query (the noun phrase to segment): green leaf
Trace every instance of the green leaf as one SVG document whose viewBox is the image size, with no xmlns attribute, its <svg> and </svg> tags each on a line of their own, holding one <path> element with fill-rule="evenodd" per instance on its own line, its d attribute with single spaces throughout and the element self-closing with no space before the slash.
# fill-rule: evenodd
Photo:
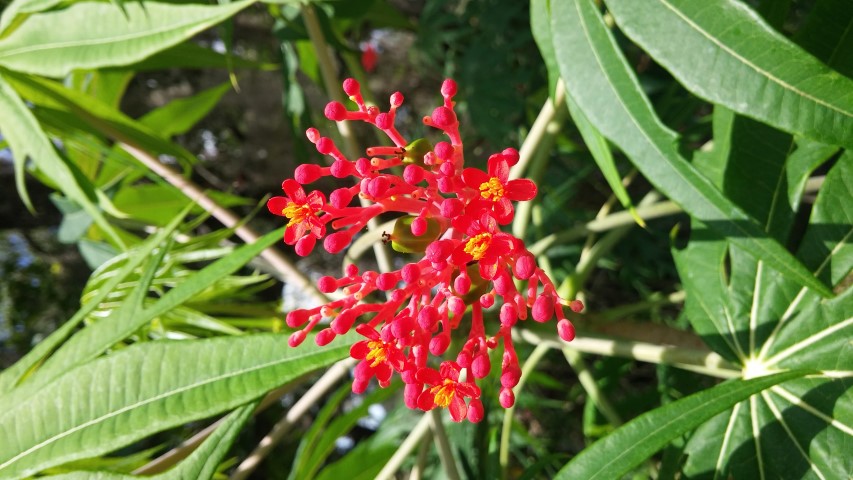
<svg viewBox="0 0 853 480">
<path fill-rule="evenodd" d="M 353 428 L 357 422 L 368 415 L 368 410 L 372 405 L 379 404 L 389 399 L 399 388 L 400 384 L 396 383 L 391 386 L 375 390 L 361 399 L 361 404 L 345 413 L 334 418 L 331 417 L 337 410 L 340 404 L 351 392 L 350 386 L 346 385 L 341 388 L 339 395 L 330 400 L 316 417 L 314 422 L 302 441 L 289 478 L 293 479 L 308 478 L 315 478 L 318 471 L 335 449 L 335 442 Z"/>
<path fill-rule="evenodd" d="M 220 68 L 246 68 L 268 70 L 273 70 L 278 67 L 274 64 L 251 61 L 233 55 L 229 57 L 208 48 L 203 47 L 188 41 L 158 52 L 138 62 L 122 67 L 105 69 L 105 71 L 131 71 L 135 72 L 163 70 L 173 68 L 191 69 Z"/>
<path fill-rule="evenodd" d="M 250 261 L 265 249 L 281 240 L 284 228 L 280 228 L 265 235 L 252 244 L 245 245 L 228 255 L 186 278 L 152 305 L 141 311 L 130 312 L 125 316 L 114 316 L 88 326 L 69 340 L 51 357 L 47 360 L 35 379 L 40 384 L 53 378 L 72 367 L 84 363 L 105 351 L 113 345 L 129 336 L 138 329 L 152 320 L 182 304 L 223 277 L 232 273 Z"/>
<path fill-rule="evenodd" d="M 72 167 L 60 157 L 30 110 L 12 87 L 6 82 L 6 78 L 0 73 L 0 130 L 10 145 L 15 158 L 15 173 L 16 185 L 24 203 L 32 210 L 32 206 L 26 191 L 24 180 L 25 170 L 25 163 L 28 158 L 34 162 L 36 168 L 50 177 L 56 186 L 70 199 L 78 203 L 117 245 L 124 247 L 123 243 L 96 204 L 91 184 L 85 184 L 86 180 L 82 175 L 76 175 Z"/>
<path fill-rule="evenodd" d="M 559 67 L 557 63 L 552 37 L 549 0 L 532 0 L 530 4 L 530 26 L 532 34 L 545 64 L 548 76 L 549 95 L 552 100 L 556 97 L 556 86 L 560 76 Z"/>
<path fill-rule="evenodd" d="M 165 137 L 169 137 L 185 133 L 203 118 L 216 106 L 220 99 L 232 86 L 228 83 L 223 83 L 216 87 L 208 89 L 188 98 L 177 99 L 162 107 L 152 111 L 139 119 L 140 123 L 149 127 Z"/>
<path fill-rule="evenodd" d="M 817 0 L 814 7 L 803 25 L 794 37 L 795 42 L 810 53 L 840 73 L 849 77 L 853 75 L 853 56 L 846 53 L 853 50 L 853 2 L 846 0 Z"/>
<path fill-rule="evenodd" d="M 145 261 L 149 260 L 151 253 L 175 231 L 189 211 L 188 207 L 174 218 L 172 222 L 138 246 L 124 253 L 123 263 L 103 284 L 99 290 L 86 301 L 82 301 L 82 307 L 76 312 L 74 316 L 49 336 L 40 342 L 21 359 L 12 366 L 0 372 L 0 394 L 6 394 L 22 381 L 24 376 L 44 360 L 45 356 L 54 351 L 78 326 L 89 314 L 93 311 L 138 267 Z M 0 399 L 0 406 L 5 401 Z"/>
<path fill-rule="evenodd" d="M 65 87 L 57 82 L 32 76 L 16 74 L 9 72 L 8 77 L 24 96 L 37 105 L 62 109 L 88 124 L 102 135 L 107 136 L 119 141 L 134 145 L 153 153 L 172 155 L 190 164 L 195 163 L 195 156 L 182 147 L 171 142 L 152 129 L 132 119 L 119 110 L 83 93 Z"/>
<path fill-rule="evenodd" d="M 629 211 L 638 225 L 645 228 L 645 221 L 638 215 L 626 188 L 622 182 L 622 177 L 617 169 L 614 158 L 606 139 L 601 134 L 589 121 L 571 97 L 566 95 L 566 102 L 571 116 L 592 156 L 614 194 L 622 206 Z"/>
<path fill-rule="evenodd" d="M 72 370 L 44 386 L 27 399 L 0 414 L 0 431 L 15 432 L 0 445 L 0 476 L 18 478 L 73 460 L 103 454 L 164 430 L 228 410 L 260 397 L 268 391 L 311 371 L 329 365 L 347 355 L 352 336 L 344 336 L 325 347 L 307 344 L 297 348 L 288 348 L 285 336 L 274 334 L 234 337 L 222 337 L 192 341 L 161 341 L 136 344 Z"/>
<path fill-rule="evenodd" d="M 160 226 L 167 224 L 174 216 L 191 202 L 189 198 L 170 184 L 143 184 L 119 190 L 113 200 L 114 205 L 133 218 L 155 225 Z M 248 201 L 240 197 L 220 192 L 212 191 L 207 194 L 219 204 L 228 207 L 238 205 L 249 205 Z M 203 210 L 199 207 L 195 207 L 193 211 L 198 214 Z"/>
<path fill-rule="evenodd" d="M 557 57 L 568 92 L 593 125 L 630 157 L 632 161 L 648 180 L 691 215 L 706 222 L 756 257 L 762 259 L 780 271 L 826 296 L 831 296 L 832 292 L 777 242 L 771 238 L 748 216 L 728 199 L 691 165 L 678 154 L 674 134 L 661 124 L 594 5 L 588 0 L 565 1 L 551 4 L 553 13 L 552 24 Z"/>
<path fill-rule="evenodd" d="M 76 3 L 64 9 L 31 15 L 22 25 L 0 41 L 0 65 L 17 71 L 52 77 L 62 77 L 77 69 L 94 69 L 113 66 L 129 65 L 176 44 L 226 19 L 252 4 L 251 0 L 214 5 L 174 4 L 147 1 L 143 3 L 130 2 L 124 5 L 124 11 L 109 4 L 97 2 Z"/>
<path fill-rule="evenodd" d="M 687 295 L 686 312 L 693 327 L 714 350 L 742 367 L 745 377 L 783 369 L 809 368 L 821 372 L 806 379 L 789 381 L 738 405 L 697 431 L 684 450 L 691 456 L 685 466 L 687 477 L 748 478 L 841 478 L 853 468 L 853 461 L 834 457 L 831 451 L 838 445 L 853 442 L 853 415 L 850 411 L 853 356 L 849 341 L 853 333 L 853 289 L 842 285 L 853 267 L 853 208 L 847 200 L 853 193 L 853 156 L 846 152 L 829 172 L 815 202 L 807 230 L 796 255 L 819 277 L 842 291 L 836 298 L 823 299 L 797 282 L 781 275 L 765 263 L 754 259 L 737 246 L 695 225 L 686 249 L 673 252 Z M 785 185 L 779 184 L 777 192 L 756 191 L 755 201 L 761 202 L 763 197 L 785 195 Z"/>
<path fill-rule="evenodd" d="M 667 69 L 689 90 L 698 96 L 769 124 L 784 131 L 800 134 L 830 144 L 853 148 L 853 81 L 830 68 L 775 31 L 743 2 L 735 0 L 711 0 L 700 2 L 688 0 L 655 0 L 639 2 L 631 0 L 607 0 L 607 5 L 623 32 Z"/>
<path fill-rule="evenodd" d="M 654 454 L 672 440 L 690 431 L 724 410 L 753 395 L 782 382 L 804 376 L 809 371 L 801 370 L 774 374 L 748 380 L 732 380 L 641 415 L 585 449 L 558 472 L 555 479 L 611 479 L 620 478 Z"/>
<path fill-rule="evenodd" d="M 252 415 L 258 402 L 253 402 L 239 408 L 221 420 L 220 425 L 190 454 L 176 466 L 162 473 L 144 477 L 103 472 L 84 471 L 46 477 L 52 480 L 132 480 L 142 478 L 153 480 L 193 480 L 213 478 L 223 459 L 245 423 Z"/>
<path fill-rule="evenodd" d="M 601 134 L 589 121 L 570 96 L 566 96 L 566 101 L 570 114 L 584 141 L 611 189 L 624 208 L 630 211 L 637 224 L 645 228 L 645 222 L 638 216 L 617 169 L 609 146 L 605 138 Z M 531 4 L 530 14 L 531 22 L 531 30 L 545 62 L 548 73 L 549 83 L 549 92 L 552 99 L 556 98 L 556 87 L 560 77 L 559 69 L 553 43 L 549 10 L 549 0 L 534 0 Z"/>
</svg>

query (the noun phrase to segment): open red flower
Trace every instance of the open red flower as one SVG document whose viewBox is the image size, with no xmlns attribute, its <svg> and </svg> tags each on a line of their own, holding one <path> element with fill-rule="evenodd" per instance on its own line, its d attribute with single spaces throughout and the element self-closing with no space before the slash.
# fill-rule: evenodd
<svg viewBox="0 0 853 480">
<path fill-rule="evenodd" d="M 354 343 L 350 350 L 350 357 L 361 361 L 356 367 L 354 373 L 353 392 L 362 393 L 372 377 L 376 377 L 380 385 L 384 387 L 388 385 L 394 370 L 400 372 L 404 369 L 405 357 L 395 342 L 383 340 L 377 331 L 365 324 L 357 326 L 356 331 L 368 339 Z"/>
<path fill-rule="evenodd" d="M 527 201 L 532 199 L 536 196 L 537 190 L 535 183 L 528 179 L 508 180 L 510 168 L 508 160 L 501 154 L 495 154 L 488 159 L 488 173 L 476 168 L 467 168 L 463 170 L 462 174 L 465 185 L 478 191 L 480 196 L 471 204 L 493 211 L 498 222 L 503 225 L 509 224 L 512 220 L 514 214 L 512 201 Z"/>
<path fill-rule="evenodd" d="M 441 364 L 439 371 L 429 368 L 422 368 L 417 372 L 416 377 L 418 381 L 429 386 L 418 396 L 418 407 L 424 411 L 428 411 L 436 407 L 448 408 L 452 419 L 458 422 L 466 417 L 468 410 L 465 400 L 466 397 L 478 401 L 481 391 L 473 381 L 458 382 L 461 368 L 456 362 L 446 361 Z"/>
<path fill-rule="evenodd" d="M 497 272 L 498 262 L 513 249 L 512 236 L 500 231 L 495 218 L 488 212 L 483 214 L 480 218 L 469 225 L 466 232 L 469 238 L 461 243 L 452 254 L 451 259 L 454 264 L 461 268 L 465 266 L 468 262 L 475 261 L 479 262 L 479 272 L 483 278 L 489 280 L 493 278 Z"/>
<path fill-rule="evenodd" d="M 326 199 L 320 191 L 313 191 L 306 195 L 301 185 L 293 179 L 286 179 L 282 184 L 282 189 L 288 195 L 284 197 L 273 197 L 268 201 L 267 206 L 271 213 L 289 218 L 284 235 L 284 242 L 289 245 L 293 245 L 308 233 L 317 239 L 322 238 L 325 234 L 325 226 L 318 216 L 326 204 Z"/>
</svg>

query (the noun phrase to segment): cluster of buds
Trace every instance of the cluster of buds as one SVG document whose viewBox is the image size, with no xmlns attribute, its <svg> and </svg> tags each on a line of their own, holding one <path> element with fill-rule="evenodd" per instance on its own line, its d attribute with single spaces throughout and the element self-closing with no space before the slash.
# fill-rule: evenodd
<svg viewBox="0 0 853 480">
<path fill-rule="evenodd" d="M 341 297 L 319 307 L 290 311 L 285 322 L 298 330 L 289 337 L 289 346 L 296 347 L 316 328 L 315 342 L 322 346 L 353 329 L 365 338 L 351 347 L 351 356 L 360 361 L 354 371 L 353 392 L 362 393 L 373 377 L 384 388 L 396 372 L 405 383 L 404 398 L 408 407 L 429 410 L 437 406 L 448 408 L 453 420 L 479 422 L 484 414 L 477 381 L 489 375 L 491 368 L 490 351 L 502 348 L 499 402 L 504 408 L 515 404 L 513 390 L 522 375 L 510 332 L 517 322 L 530 318 L 540 323 L 556 318 L 558 335 L 567 342 L 574 338 L 574 328 L 563 312 L 564 301 L 521 240 L 499 229 L 513 220 L 513 202 L 533 200 L 537 186 L 528 179 L 509 180 L 510 168 L 519 161 L 519 153 L 510 147 L 489 157 L 487 170 L 464 168 L 463 147 L 453 100 L 457 90 L 456 82 L 446 79 L 441 88 L 444 103 L 422 122 L 443 132 L 449 140 L 432 145 L 426 138 L 408 142 L 395 127 L 395 113 L 404 101 L 399 91 L 391 96 L 388 112 L 365 104 L 357 81 L 347 78 L 342 87 L 357 109 L 349 110 L 340 102 L 329 102 L 324 113 L 331 121 L 365 121 L 385 133 L 394 145 L 367 148 L 365 158 L 350 159 L 316 129 L 309 128 L 306 135 L 320 153 L 333 159 L 328 167 L 304 163 L 281 185 L 286 195 L 269 199 L 270 212 L 288 218 L 284 239 L 301 256 L 309 255 L 319 239 L 330 254 L 344 250 L 371 219 L 389 212 L 401 213 L 391 233 L 383 233 L 383 238 L 395 251 L 418 254 L 419 258 L 392 272 L 359 271 L 355 265 L 349 265 L 341 278 L 326 276 L 318 280 L 318 288 L 324 293 L 343 292 Z M 454 332 L 470 307 L 470 332 L 453 360 L 430 362 L 430 357 L 445 358 Z M 306 194 L 303 186 L 327 176 L 356 179 L 352 186 L 335 189 L 328 197 L 316 190 Z M 499 324 L 486 330 L 484 309 L 497 308 Z M 370 302 L 370 293 L 386 292 L 382 302 Z M 584 306 L 577 300 L 564 304 L 577 313 Z M 368 200 L 366 207 L 352 204 L 355 196 Z"/>
</svg>

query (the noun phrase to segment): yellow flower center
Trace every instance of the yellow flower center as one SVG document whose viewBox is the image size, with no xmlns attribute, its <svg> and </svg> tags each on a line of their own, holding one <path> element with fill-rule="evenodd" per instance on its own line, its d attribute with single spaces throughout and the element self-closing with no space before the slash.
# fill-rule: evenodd
<svg viewBox="0 0 853 480">
<path fill-rule="evenodd" d="M 366 359 L 368 361 L 372 361 L 370 366 L 373 368 L 386 361 L 387 357 L 387 353 L 386 346 L 385 342 L 376 340 L 368 342 L 368 347 L 372 350 L 367 354 Z"/>
<path fill-rule="evenodd" d="M 312 213 L 311 208 L 306 204 L 301 205 L 291 201 L 285 207 L 282 211 L 282 214 L 290 220 L 286 226 L 289 227 L 296 224 L 305 222 Z"/>
<path fill-rule="evenodd" d="M 444 384 L 435 386 L 430 389 L 430 393 L 434 395 L 434 401 L 437 406 L 444 408 L 448 407 L 450 405 L 451 401 L 455 394 L 454 382 L 450 379 L 444 379 Z"/>
<path fill-rule="evenodd" d="M 479 261 L 484 256 L 490 245 L 492 238 L 492 234 L 485 232 L 477 235 L 468 240 L 463 250 L 474 258 L 472 259 Z"/>
<path fill-rule="evenodd" d="M 483 183 L 479 186 L 479 190 L 482 197 L 488 200 L 495 202 L 501 199 L 504 195 L 504 186 L 497 177 L 491 177 L 488 181 Z"/>
</svg>

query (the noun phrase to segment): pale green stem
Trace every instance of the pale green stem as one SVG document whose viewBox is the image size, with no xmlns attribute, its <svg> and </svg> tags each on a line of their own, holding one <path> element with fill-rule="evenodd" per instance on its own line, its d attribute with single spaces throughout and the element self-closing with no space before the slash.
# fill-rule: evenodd
<svg viewBox="0 0 853 480">
<path fill-rule="evenodd" d="M 587 336 L 578 334 L 570 344 L 571 347 L 581 352 L 601 355 L 622 357 L 650 363 L 669 365 L 679 368 L 692 371 L 719 378 L 736 378 L 741 377 L 741 371 L 722 357 L 714 352 L 700 349 L 656 344 L 618 339 L 601 336 Z M 549 334 L 534 332 L 528 329 L 520 329 L 517 333 L 523 340 L 536 345 L 546 345 L 551 348 L 562 349 L 567 344 L 555 334 Z"/>
<path fill-rule="evenodd" d="M 340 80 L 337 75 L 328 46 L 315 12 L 313 5 L 302 5 L 302 14 L 309 37 L 314 47 L 324 86 L 331 99 L 342 103 L 345 101 Z M 351 159 L 358 158 L 360 150 L 353 131 L 347 121 L 336 122 L 340 134 L 344 141 L 343 150 L 344 154 Z M 388 252 L 378 244 L 374 246 L 374 252 L 380 272 L 390 272 L 393 265 Z M 368 229 L 373 230 L 377 228 L 376 218 L 368 222 Z M 370 202 L 360 197 L 361 206 L 368 206 Z"/>
<path fill-rule="evenodd" d="M 499 462 L 501 469 L 501 478 L 506 479 L 508 475 L 509 461 L 509 451 L 511 434 L 515 405 L 505 410 L 501 433 L 501 438 L 499 450 Z M 543 344 L 536 346 L 531 354 L 522 366 L 522 374 L 517 385 L 514 387 L 513 392 L 517 400 L 521 392 L 528 377 L 540 360 L 552 346 Z"/>
<path fill-rule="evenodd" d="M 562 285 L 558 288 L 558 292 L 564 298 L 574 298 L 582 288 L 600 258 L 615 247 L 622 238 L 627 235 L 636 223 L 633 222 L 610 231 L 602 238 L 583 251 L 574 273 L 566 278 Z M 655 203 L 661 196 L 656 192 L 652 191 L 645 196 L 637 206 L 641 208 Z M 603 209 L 610 210 L 606 204 Z M 588 239 L 587 244 L 592 240 Z"/>
<path fill-rule="evenodd" d="M 429 449 L 431 442 L 432 433 L 429 430 L 425 435 L 419 446 L 415 464 L 412 469 L 409 476 L 409 480 L 420 480 L 423 478 L 425 467 L 426 469 L 427 464 Z"/>
<path fill-rule="evenodd" d="M 603 218 L 590 221 L 583 225 L 579 225 L 570 229 L 543 237 L 528 249 L 535 255 L 539 255 L 555 244 L 567 243 L 583 238 L 591 232 L 604 232 L 627 225 L 636 224 L 629 211 L 618 211 Z M 667 216 L 682 212 L 682 209 L 671 201 L 664 201 L 645 206 L 638 206 L 637 213 L 640 217 L 646 220 Z"/>
<path fill-rule="evenodd" d="M 407 437 L 401 444 L 379 473 L 376 475 L 375 480 L 390 480 L 394 478 L 396 473 L 400 468 L 410 454 L 430 431 L 430 415 L 424 414 Z"/>
<path fill-rule="evenodd" d="M 247 458 L 243 460 L 231 475 L 229 480 L 242 480 L 248 477 L 257 467 L 263 459 L 271 453 L 275 445 L 283 439 L 286 434 L 290 431 L 295 423 L 300 419 L 336 385 L 339 380 L 347 375 L 357 361 L 349 358 L 335 364 L 307 390 L 304 394 L 274 426 Z"/>
<path fill-rule="evenodd" d="M 576 373 L 579 381 L 586 392 L 588 397 L 614 428 L 620 426 L 623 422 L 616 410 L 609 401 L 598 386 L 598 384 L 586 364 L 581 353 L 575 349 L 568 346 L 564 346 L 562 351 L 567 361 Z"/>
<path fill-rule="evenodd" d="M 524 141 L 519 150 L 519 162 L 510 169 L 509 179 L 516 179 L 521 177 L 525 171 L 546 132 L 548 126 L 554 119 L 558 109 L 555 106 L 563 108 L 565 101 L 565 89 L 562 80 L 559 80 L 556 87 L 555 96 L 553 100 L 549 98 L 543 105 L 527 136 Z"/>
<path fill-rule="evenodd" d="M 459 480 L 460 478 L 457 466 L 456 461 L 453 455 L 449 439 L 443 425 L 441 415 L 442 410 L 438 409 L 433 409 L 428 414 L 431 420 L 432 431 L 436 444 L 441 462 L 444 467 L 448 480 Z"/>
<path fill-rule="evenodd" d="M 550 100 L 546 100 L 519 152 L 520 157 L 519 162 L 510 170 L 510 178 L 520 177 L 530 166 L 529 177 L 537 182 L 544 173 L 547 166 L 549 157 L 557 136 L 568 114 L 565 104 L 565 92 L 561 82 L 559 82 L 553 105 Z M 534 202 L 518 202 L 515 207 L 515 214 L 512 226 L 513 234 L 518 238 L 524 238 L 531 214 Z"/>
<path fill-rule="evenodd" d="M 242 219 L 230 210 L 218 204 L 198 186 L 170 167 L 162 163 L 155 157 L 146 151 L 126 143 L 119 143 L 119 146 L 154 172 L 163 178 L 228 228 L 234 228 L 235 234 L 247 243 L 254 243 L 261 236 L 240 220 Z M 281 279 L 297 287 L 309 295 L 320 304 L 324 304 L 329 301 L 328 297 L 317 289 L 313 282 L 300 270 L 293 265 L 290 261 L 275 249 L 271 247 L 265 250 L 259 255 L 270 264 L 274 273 Z"/>
<path fill-rule="evenodd" d="M 652 293 L 647 300 L 631 304 L 623 305 L 597 313 L 597 320 L 602 321 L 608 321 L 622 319 L 636 313 L 645 311 L 666 305 L 682 303 L 686 296 L 685 292 L 683 290 L 664 295 L 658 292 Z"/>
</svg>

